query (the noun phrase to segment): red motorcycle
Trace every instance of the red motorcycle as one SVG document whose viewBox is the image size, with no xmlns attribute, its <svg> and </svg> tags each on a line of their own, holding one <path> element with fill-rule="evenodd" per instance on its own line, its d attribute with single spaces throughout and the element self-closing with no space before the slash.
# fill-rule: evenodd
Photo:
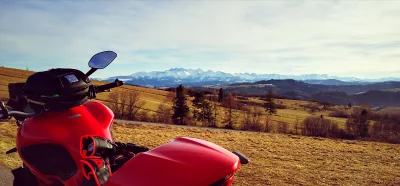
<svg viewBox="0 0 400 186">
<path fill-rule="evenodd" d="M 14 116 L 19 127 L 16 140 L 16 148 L 9 150 L 7 154 L 17 152 L 23 162 L 23 166 L 13 170 L 14 178 L 14 185 L 62 185 L 66 186 L 89 185 L 120 186 L 130 185 L 141 186 L 157 186 L 161 185 L 174 186 L 227 186 L 232 185 L 234 174 L 239 168 L 241 164 L 246 164 L 250 161 L 239 152 L 231 152 L 217 145 L 207 141 L 195 138 L 183 137 L 176 138 L 165 144 L 150 150 L 144 147 L 130 143 L 125 144 L 114 141 L 111 130 L 114 117 L 113 112 L 105 105 L 97 101 L 89 100 L 96 97 L 97 93 L 105 92 L 115 87 L 122 86 L 123 82 L 116 79 L 114 83 L 97 86 L 92 85 L 88 77 L 98 69 L 102 69 L 108 66 L 117 56 L 116 52 L 106 51 L 94 55 L 89 62 L 90 70 L 86 73 L 73 69 L 53 69 L 33 74 L 23 83 L 17 83 L 9 84 L 10 98 L 8 104 L 1 103 L 0 119 L 7 120 Z"/>
</svg>

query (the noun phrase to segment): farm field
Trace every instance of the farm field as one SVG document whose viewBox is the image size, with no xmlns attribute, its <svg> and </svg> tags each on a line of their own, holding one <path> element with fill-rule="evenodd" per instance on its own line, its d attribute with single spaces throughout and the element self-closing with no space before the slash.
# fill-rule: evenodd
<svg viewBox="0 0 400 186">
<path fill-rule="evenodd" d="M 113 129 L 116 141 L 133 142 L 153 148 L 163 144 L 176 137 L 185 136 L 201 138 L 217 144 L 231 151 L 240 151 L 250 158 L 250 164 L 242 166 L 236 175 L 234 185 L 239 186 L 286 185 L 400 185 L 400 145 L 357 141 L 337 140 L 290 135 L 235 131 L 219 131 L 201 128 L 183 128 L 171 126 L 136 125 L 120 123 L 114 123 Z M 15 146 L 15 135 L 17 128 L 15 124 L 2 122 L 0 126 L 0 153 L 0 164 L 10 168 L 18 167 L 21 163 L 16 154 L 6 155 L 4 152 Z"/>
</svg>

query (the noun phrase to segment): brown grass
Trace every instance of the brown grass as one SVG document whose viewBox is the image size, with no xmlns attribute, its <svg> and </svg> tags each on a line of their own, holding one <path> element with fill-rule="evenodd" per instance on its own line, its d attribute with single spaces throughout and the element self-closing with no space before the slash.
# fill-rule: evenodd
<svg viewBox="0 0 400 186">
<path fill-rule="evenodd" d="M 243 132 L 237 131 L 225 131 L 196 128 L 182 128 L 171 126 L 133 125 L 123 124 L 114 124 L 114 130 L 116 141 L 133 142 L 153 148 L 167 142 L 175 137 L 186 136 L 202 138 L 215 143 L 231 151 L 239 151 L 250 157 L 250 164 L 242 166 L 237 174 L 234 186 L 255 185 L 400 185 L 400 145 L 370 142 L 337 140 L 287 135 Z M 15 145 L 16 124 L 0 123 L 0 152 L 0 164 L 12 168 L 21 164 L 16 154 L 6 155 L 3 153 Z"/>
</svg>

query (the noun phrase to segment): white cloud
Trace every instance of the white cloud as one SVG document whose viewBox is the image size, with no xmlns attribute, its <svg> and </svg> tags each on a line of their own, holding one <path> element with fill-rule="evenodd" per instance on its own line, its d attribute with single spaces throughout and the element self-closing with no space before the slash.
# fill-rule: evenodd
<svg viewBox="0 0 400 186">
<path fill-rule="evenodd" d="M 400 66 L 396 63 L 400 58 L 399 41 L 400 25 L 398 21 L 400 17 L 400 1 L 320 1 L 288 1 L 284 2 L 272 1 L 185 1 L 147 2 L 141 1 L 129 2 L 125 1 L 111 2 L 81 2 L 65 1 L 60 4 L 46 1 L 29 2 L 8 3 L 0 9 L 0 54 L 25 56 L 24 60 L 33 59 L 60 61 L 65 64 L 74 65 L 80 61 L 86 62 L 91 55 L 101 50 L 115 50 L 119 55 L 114 65 L 118 64 L 122 65 L 131 64 L 132 68 L 119 69 L 122 74 L 129 74 L 139 70 L 150 71 L 154 69 L 177 67 L 185 67 L 209 69 L 231 72 L 244 72 L 294 74 L 311 73 L 363 77 L 400 76 Z M 155 54 L 137 53 L 138 50 L 154 51 Z M 201 57 L 210 55 L 219 57 L 213 60 L 208 57 Z M 112 72 L 118 72 L 117 65 Z M 23 59 L 16 58 L 16 62 Z M 105 71 L 103 75 L 110 75 Z"/>
</svg>

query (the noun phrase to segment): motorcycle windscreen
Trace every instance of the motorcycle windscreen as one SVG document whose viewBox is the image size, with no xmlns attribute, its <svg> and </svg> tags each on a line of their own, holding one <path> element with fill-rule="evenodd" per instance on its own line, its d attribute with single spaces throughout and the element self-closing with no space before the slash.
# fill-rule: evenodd
<svg viewBox="0 0 400 186">
<path fill-rule="evenodd" d="M 178 186 L 204 186 L 209 185 L 233 173 L 238 169 L 240 165 L 238 156 L 215 144 L 204 140 L 193 138 L 182 137 L 174 139 L 168 143 L 147 152 L 141 153 L 129 161 L 113 174 L 104 186 L 123 186 L 127 185 L 140 186 L 171 185 Z"/>
</svg>

